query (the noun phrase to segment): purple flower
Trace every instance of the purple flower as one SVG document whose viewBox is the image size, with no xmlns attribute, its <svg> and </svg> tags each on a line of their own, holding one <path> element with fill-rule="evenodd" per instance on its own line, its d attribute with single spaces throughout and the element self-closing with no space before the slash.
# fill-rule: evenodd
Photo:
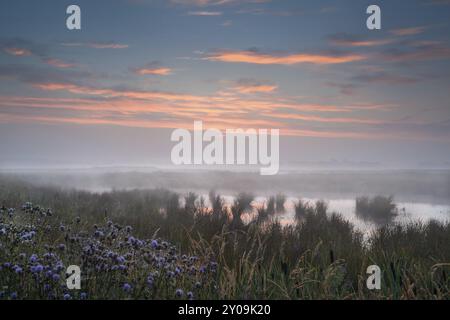
<svg viewBox="0 0 450 320">
<path fill-rule="evenodd" d="M 152 288 L 154 281 L 153 275 L 152 277 L 151 275 L 147 277 L 147 284 L 150 288 L 151 286 Z"/>
<path fill-rule="evenodd" d="M 58 245 L 59 250 L 64 251 L 65 249 L 65 245 L 61 243 L 61 244 Z"/>
<path fill-rule="evenodd" d="M 132 290 L 132 286 L 130 284 L 126 283 L 124 283 L 122 289 L 126 292 L 130 292 Z"/>
<path fill-rule="evenodd" d="M 87 298 L 87 293 L 83 292 L 81 292 L 80 295 L 80 299 L 82 300 L 86 300 Z"/>
<path fill-rule="evenodd" d="M 34 272 L 32 269 L 32 272 L 39 273 L 43 271 L 44 267 L 42 265 L 38 264 L 39 265 L 34 266 Z"/>
<path fill-rule="evenodd" d="M 175 293 L 177 297 L 181 298 L 184 294 L 183 290 L 181 289 L 177 289 Z"/>
<path fill-rule="evenodd" d="M 64 266 L 62 262 L 60 260 L 55 266 L 55 268 L 54 268 L 56 272 L 62 272 L 60 271 L 64 270 Z"/>
<path fill-rule="evenodd" d="M 55 281 L 59 281 L 60 279 L 60 275 L 56 273 L 52 275 L 52 279 Z"/>
<path fill-rule="evenodd" d="M 134 245 L 136 243 L 136 239 L 134 237 L 130 236 L 128 240 L 128 243 L 132 245 Z"/>
<path fill-rule="evenodd" d="M 17 299 L 18 294 L 16 293 L 18 292 L 12 292 L 10 295 L 11 299 L 15 300 L 16 299 Z"/>
<path fill-rule="evenodd" d="M 104 235 L 105 234 L 101 231 L 100 230 L 96 230 L 94 234 L 95 237 L 103 237 Z"/>
<path fill-rule="evenodd" d="M 127 266 L 126 266 L 122 264 L 120 265 L 119 266 L 119 270 L 123 271 L 127 270 Z"/>
<path fill-rule="evenodd" d="M 33 254 L 30 256 L 30 260 L 29 258 L 30 263 L 36 263 L 38 259 L 38 256 L 35 254 Z"/>
<path fill-rule="evenodd" d="M 193 300 L 194 296 L 192 292 L 190 291 L 188 292 L 187 293 L 187 297 L 189 300 Z"/>
<path fill-rule="evenodd" d="M 23 272 L 23 269 L 19 266 L 15 265 L 13 268 L 15 272 L 15 273 L 20 274 L 24 273 Z"/>
<path fill-rule="evenodd" d="M 125 262 L 125 258 L 122 256 L 120 256 L 116 258 L 117 262 L 121 264 L 124 264 Z"/>
<path fill-rule="evenodd" d="M 151 243 L 151 247 L 155 249 L 158 248 L 158 241 L 156 240 L 152 240 Z"/>
<path fill-rule="evenodd" d="M 72 298 L 70 294 L 66 293 L 65 295 L 64 293 L 63 299 L 66 300 L 71 300 Z"/>
</svg>

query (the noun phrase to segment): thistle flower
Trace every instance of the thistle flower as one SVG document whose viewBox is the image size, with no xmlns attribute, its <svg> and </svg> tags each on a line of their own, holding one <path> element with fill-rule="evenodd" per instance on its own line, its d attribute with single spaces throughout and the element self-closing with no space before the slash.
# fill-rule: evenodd
<svg viewBox="0 0 450 320">
<path fill-rule="evenodd" d="M 129 292 L 132 290 L 132 286 L 128 283 L 124 283 L 122 289 L 126 292 L 128 293 Z"/>
<path fill-rule="evenodd" d="M 151 275 L 147 277 L 147 284 L 149 287 L 153 287 L 154 281 L 154 279 L 152 275 Z"/>
<path fill-rule="evenodd" d="M 181 289 L 177 289 L 175 293 L 175 295 L 179 298 L 181 298 L 184 294 L 183 290 Z"/>
<path fill-rule="evenodd" d="M 16 274 L 22 274 L 23 272 L 23 270 L 20 266 L 16 265 L 13 267 L 13 271 L 14 270 Z"/>
<path fill-rule="evenodd" d="M 133 237 L 131 236 L 129 237 L 127 242 L 131 245 L 134 245 L 136 243 L 136 239 Z"/>
<path fill-rule="evenodd" d="M 104 237 L 104 233 L 102 231 L 98 230 L 96 230 L 94 234 L 95 237 L 100 238 Z"/>
<path fill-rule="evenodd" d="M 175 277 L 175 273 L 172 271 L 168 271 L 167 273 L 167 277 L 170 278 L 171 278 Z"/>
<path fill-rule="evenodd" d="M 44 267 L 42 265 L 38 264 L 39 265 L 33 266 L 30 267 L 30 271 L 33 273 L 39 273 L 43 271 Z"/>
<path fill-rule="evenodd" d="M 127 270 L 127 266 L 122 264 L 120 265 L 119 266 L 119 270 L 123 271 Z"/>
</svg>

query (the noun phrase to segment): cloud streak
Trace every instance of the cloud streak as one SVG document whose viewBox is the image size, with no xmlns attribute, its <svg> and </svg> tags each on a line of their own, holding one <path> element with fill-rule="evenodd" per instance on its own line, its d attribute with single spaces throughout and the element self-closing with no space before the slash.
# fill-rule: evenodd
<svg viewBox="0 0 450 320">
<path fill-rule="evenodd" d="M 342 33 L 338 33 L 340 34 L 335 34 L 328 37 L 330 43 L 336 45 L 340 46 L 357 47 L 369 47 L 386 45 L 391 43 L 395 40 L 391 39 L 379 39 L 373 40 L 365 39 L 359 36 Z"/>
<path fill-rule="evenodd" d="M 208 55 L 205 59 L 211 61 L 217 61 L 231 63 L 241 63 L 265 65 L 285 65 L 308 64 L 322 65 L 337 64 L 341 64 L 363 60 L 367 57 L 359 54 L 336 55 L 326 54 L 314 54 L 300 53 L 281 55 L 267 54 L 254 51 L 234 51 L 224 50 L 222 51 L 218 51 Z"/>
<path fill-rule="evenodd" d="M 150 75 L 167 76 L 171 74 L 172 74 L 173 70 L 171 68 L 167 67 L 160 66 L 158 62 L 153 62 L 141 67 L 132 69 L 132 70 L 135 74 L 142 75 Z"/>
<path fill-rule="evenodd" d="M 98 49 L 125 49 L 129 47 L 129 45 L 127 44 L 123 44 L 112 42 L 68 42 L 60 44 L 67 47 L 84 47 Z"/>
<path fill-rule="evenodd" d="M 222 12 L 216 11 L 190 11 L 186 14 L 193 16 L 221 16 L 222 14 Z"/>
<path fill-rule="evenodd" d="M 420 26 L 418 27 L 401 28 L 392 30 L 391 29 L 390 33 L 397 36 L 410 36 L 419 34 L 424 32 L 427 28 L 427 27 Z"/>
</svg>

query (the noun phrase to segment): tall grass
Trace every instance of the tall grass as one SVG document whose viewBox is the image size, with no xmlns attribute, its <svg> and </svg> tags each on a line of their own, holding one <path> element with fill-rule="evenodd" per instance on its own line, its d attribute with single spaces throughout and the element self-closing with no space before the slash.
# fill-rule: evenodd
<svg viewBox="0 0 450 320">
<path fill-rule="evenodd" d="M 211 299 L 448 299 L 450 286 L 448 275 L 450 268 L 450 224 L 433 221 L 427 223 L 389 224 L 375 229 L 368 239 L 350 223 L 337 214 L 328 212 L 327 204 L 322 201 L 312 204 L 300 201 L 295 205 L 296 223 L 282 226 L 273 213 L 277 206 L 276 198 L 257 210 L 259 215 L 246 224 L 241 216 L 252 209 L 253 194 L 239 193 L 230 207 L 225 206 L 222 197 L 214 192 L 209 193 L 210 207 L 206 207 L 203 200 L 193 193 L 187 194 L 183 202 L 178 194 L 165 190 L 147 190 L 115 191 L 98 194 L 0 181 L 0 205 L 4 207 L 0 216 L 1 228 L 27 228 L 32 222 L 26 212 L 16 212 L 11 219 L 7 213 L 9 208 L 20 208 L 27 200 L 52 209 L 52 215 L 41 219 L 40 225 L 34 222 L 40 236 L 28 244 L 6 241 L 1 234 L 0 263 L 11 261 L 21 265 L 19 254 L 24 253 L 28 256 L 36 251 L 41 254 L 50 247 L 65 244 L 67 251 L 57 253 L 64 264 L 80 264 L 83 270 L 89 270 L 89 280 L 82 285 L 89 298 L 109 298 L 162 299 L 179 297 L 175 290 L 182 287 L 184 294 L 180 297 L 187 298 L 188 289 L 196 298 Z M 83 256 L 82 246 L 72 246 L 70 238 L 76 236 L 88 241 L 100 242 L 104 248 L 127 255 L 127 269 L 120 273 L 95 272 L 98 261 L 76 258 Z M 169 268 L 187 268 L 186 261 L 178 257 L 197 257 L 194 267 L 198 270 L 204 266 L 214 266 L 212 272 L 187 274 L 174 279 L 152 275 L 157 281 L 150 289 L 147 283 L 149 275 L 147 271 L 161 272 L 154 260 L 145 261 L 147 253 L 153 258 L 158 255 L 175 259 Z M 34 286 L 35 280 L 28 274 L 22 278 L 4 268 L 0 272 L 0 287 L 6 287 L 3 298 L 9 298 L 12 290 L 18 291 L 18 298 L 50 298 L 42 288 Z M 382 273 L 382 290 L 369 291 L 365 284 L 367 267 L 373 264 L 380 266 Z M 164 248 L 126 246 L 119 249 L 115 248 L 118 242 L 128 243 L 131 234 L 123 234 L 124 226 L 132 227 L 132 237 L 149 245 L 154 240 L 170 243 Z M 106 235 L 116 232 L 115 239 L 96 239 L 95 234 L 99 229 Z M 59 288 L 53 298 L 62 298 L 66 292 Z M 130 292 L 123 288 L 124 283 L 131 283 L 134 289 Z M 58 231 L 60 225 L 69 226 L 70 231 Z M 117 230 L 109 226 L 109 221 L 122 228 Z M 52 230 L 46 234 L 45 227 L 50 225 Z M 78 291 L 72 298 L 80 298 Z M 196 282 L 202 283 L 197 289 Z"/>
</svg>

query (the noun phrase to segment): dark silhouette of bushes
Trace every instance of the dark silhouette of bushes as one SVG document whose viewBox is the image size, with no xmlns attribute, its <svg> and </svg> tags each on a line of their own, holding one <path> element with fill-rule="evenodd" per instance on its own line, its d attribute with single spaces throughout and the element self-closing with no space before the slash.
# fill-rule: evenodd
<svg viewBox="0 0 450 320">
<path fill-rule="evenodd" d="M 356 200 L 356 215 L 360 218 L 364 220 L 373 222 L 380 225 L 390 223 L 397 216 L 398 212 L 396 204 L 395 204 L 392 196 L 387 197 L 383 196 L 376 196 L 372 198 L 366 197 L 358 197 Z"/>
</svg>

